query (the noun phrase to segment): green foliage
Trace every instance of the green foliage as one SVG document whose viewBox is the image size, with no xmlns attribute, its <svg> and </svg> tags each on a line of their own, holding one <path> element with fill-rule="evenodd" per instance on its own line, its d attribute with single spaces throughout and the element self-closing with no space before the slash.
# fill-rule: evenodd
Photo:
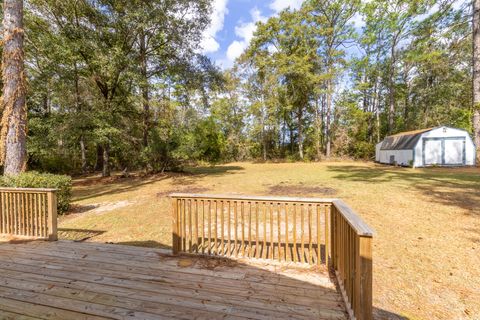
<svg viewBox="0 0 480 320">
<path fill-rule="evenodd" d="M 71 200 L 71 196 L 72 180 L 70 176 L 45 173 L 41 173 L 34 171 L 30 171 L 14 176 L 2 176 L 0 179 L 0 185 L 3 187 L 32 188 L 50 188 L 57 189 L 57 212 L 60 214 L 67 212 L 69 208 Z"/>
<path fill-rule="evenodd" d="M 472 132 L 472 53 L 470 5 L 466 3 L 459 6 L 433 1 L 409 0 L 375 0 L 363 2 L 356 0 L 304 1 L 299 10 L 285 10 L 265 21 L 259 22 L 248 48 L 237 60 L 232 69 L 222 72 L 206 57 L 198 53 L 203 33 L 209 22 L 212 0 L 158 1 L 117 1 L 31 0 L 25 11 L 26 31 L 29 42 L 26 51 L 28 83 L 29 128 L 28 147 L 30 168 L 52 172 L 85 172 L 104 169 L 162 171 L 179 169 L 187 162 L 207 161 L 212 163 L 256 159 L 320 160 L 331 155 L 367 159 L 372 159 L 375 144 L 391 133 L 447 124 Z"/>
</svg>

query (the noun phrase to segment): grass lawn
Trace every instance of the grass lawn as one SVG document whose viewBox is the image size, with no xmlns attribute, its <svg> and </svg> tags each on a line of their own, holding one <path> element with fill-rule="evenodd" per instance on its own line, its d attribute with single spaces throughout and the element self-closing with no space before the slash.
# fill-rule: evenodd
<svg viewBox="0 0 480 320">
<path fill-rule="evenodd" d="M 397 168 L 362 162 L 323 162 L 319 163 L 293 163 L 271 164 L 233 163 L 221 166 L 193 168 L 184 174 L 170 174 L 142 177 L 101 179 L 97 176 L 79 178 L 74 181 L 74 205 L 72 213 L 59 219 L 60 238 L 150 246 L 171 247 L 170 203 L 167 196 L 170 192 L 214 193 L 230 193 L 256 195 L 316 196 L 342 198 L 376 230 L 374 242 L 374 305 L 376 318 L 447 319 L 480 319 L 480 168 L 437 168 L 421 169 Z"/>
</svg>

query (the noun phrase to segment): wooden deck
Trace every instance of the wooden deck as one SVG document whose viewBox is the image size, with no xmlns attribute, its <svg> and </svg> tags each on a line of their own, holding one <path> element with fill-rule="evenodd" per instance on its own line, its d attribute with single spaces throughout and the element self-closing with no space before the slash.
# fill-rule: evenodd
<svg viewBox="0 0 480 320">
<path fill-rule="evenodd" d="M 325 271 L 320 267 L 261 260 L 251 260 L 189 256 L 173 256 L 166 250 L 106 244 L 59 241 L 55 242 L 32 241 L 18 244 L 8 243 L 0 244 L 0 319 L 307 319 L 347 319 L 343 300 Z"/>
</svg>

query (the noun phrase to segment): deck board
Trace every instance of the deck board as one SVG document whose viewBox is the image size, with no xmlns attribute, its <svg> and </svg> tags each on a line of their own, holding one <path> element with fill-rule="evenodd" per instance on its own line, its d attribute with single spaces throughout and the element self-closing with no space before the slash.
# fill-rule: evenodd
<svg viewBox="0 0 480 320">
<path fill-rule="evenodd" d="M 65 241 L 51 242 L 0 243 L 0 317 L 7 319 L 347 319 L 342 299 L 325 271 L 315 267 L 273 261 L 217 258 L 194 256 L 172 256 L 168 250 L 95 243 L 81 243 Z"/>
</svg>

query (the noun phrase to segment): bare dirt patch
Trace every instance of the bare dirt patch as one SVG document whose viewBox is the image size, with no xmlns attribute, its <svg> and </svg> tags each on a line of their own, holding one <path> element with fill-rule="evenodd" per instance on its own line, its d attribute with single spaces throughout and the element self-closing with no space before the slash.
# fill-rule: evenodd
<svg viewBox="0 0 480 320">
<path fill-rule="evenodd" d="M 121 208 L 131 205 L 133 202 L 126 200 L 121 200 L 123 201 L 110 202 L 94 203 L 86 205 L 82 205 L 74 204 L 68 213 L 68 215 L 89 214 L 98 214 L 112 211 Z"/>
<path fill-rule="evenodd" d="M 328 187 L 312 186 L 308 186 L 301 184 L 296 184 L 294 185 L 290 184 L 286 184 L 282 183 L 268 187 L 268 194 L 287 196 L 295 196 L 318 195 L 329 195 L 329 196 L 337 194 L 337 190 Z"/>
<path fill-rule="evenodd" d="M 208 188 L 196 186 L 187 186 L 183 188 L 174 189 L 160 192 L 157 193 L 157 197 L 165 197 L 172 193 L 202 193 L 210 191 L 210 189 Z"/>
</svg>

